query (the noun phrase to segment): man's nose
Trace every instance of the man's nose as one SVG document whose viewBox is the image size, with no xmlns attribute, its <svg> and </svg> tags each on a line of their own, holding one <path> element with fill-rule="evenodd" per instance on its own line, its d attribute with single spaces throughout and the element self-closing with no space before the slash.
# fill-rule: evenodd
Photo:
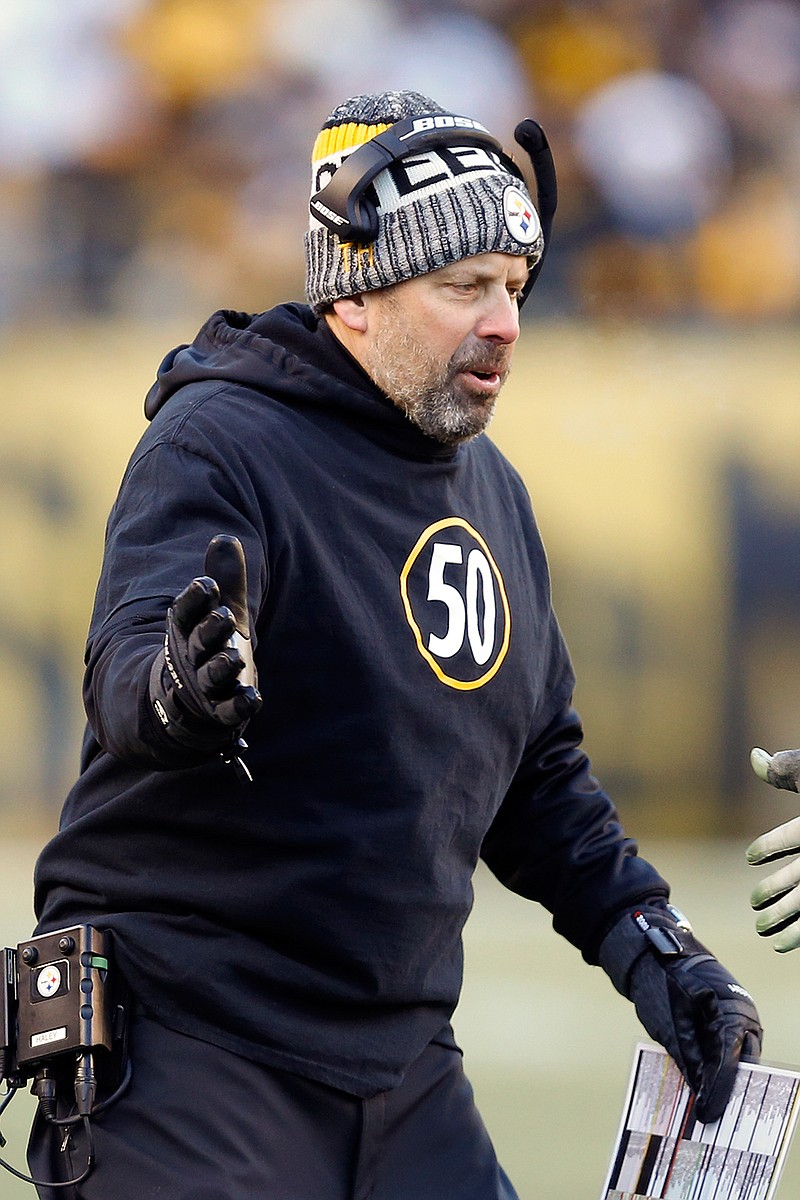
<svg viewBox="0 0 800 1200">
<path fill-rule="evenodd" d="M 510 296 L 506 289 L 503 288 L 493 292 L 480 316 L 475 329 L 476 336 L 503 344 L 512 344 L 518 339 L 520 330 L 518 305 L 516 300 Z"/>
</svg>

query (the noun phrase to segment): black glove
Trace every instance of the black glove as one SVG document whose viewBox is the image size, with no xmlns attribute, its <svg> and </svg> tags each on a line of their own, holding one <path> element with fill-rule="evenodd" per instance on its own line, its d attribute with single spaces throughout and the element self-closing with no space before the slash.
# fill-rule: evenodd
<svg viewBox="0 0 800 1200">
<path fill-rule="evenodd" d="M 763 1031 L 751 996 L 694 936 L 688 923 L 676 909 L 653 902 L 625 913 L 609 932 L 600 947 L 599 960 L 618 990 L 634 1003 L 638 1017 L 651 1037 L 663 1045 L 680 1069 L 696 1097 L 695 1108 L 697 1119 L 707 1124 L 720 1118 L 731 1095 L 740 1057 L 758 1059 Z"/>
<path fill-rule="evenodd" d="M 168 612 L 164 646 L 154 662 L 150 676 L 150 701 L 165 733 L 187 751 L 200 751 L 203 757 L 229 748 L 232 757 L 245 726 L 262 704 L 250 639 L 247 593 L 246 565 L 240 541 L 232 536 L 219 535 L 210 542 L 205 555 L 205 576 L 194 579 L 176 598 Z"/>
</svg>

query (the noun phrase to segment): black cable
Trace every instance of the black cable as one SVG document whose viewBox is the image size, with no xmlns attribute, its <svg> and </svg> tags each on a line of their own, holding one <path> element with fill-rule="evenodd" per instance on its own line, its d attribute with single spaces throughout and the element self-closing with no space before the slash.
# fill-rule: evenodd
<svg viewBox="0 0 800 1200">
<path fill-rule="evenodd" d="M 76 1177 L 63 1182 L 47 1181 L 39 1180 L 18 1170 L 0 1156 L 0 1166 L 21 1181 L 32 1184 L 37 1187 L 58 1189 L 77 1186 L 86 1179 L 94 1168 L 95 1152 L 94 1135 L 89 1114 L 77 1114 L 67 1118 L 56 1118 L 43 1113 L 49 1124 L 60 1127 L 71 1127 L 82 1122 L 85 1131 L 87 1143 L 87 1163 L 82 1173 Z M 126 1069 L 120 1084 L 110 1096 L 93 1107 L 91 1115 L 97 1116 L 110 1107 L 129 1087 L 133 1075 L 132 1065 L 129 1059 L 126 1065 Z M 9 1091 L 0 1104 L 0 1116 L 22 1085 L 16 1084 L 11 1086 Z"/>
<path fill-rule="evenodd" d="M 87 1164 L 82 1173 L 76 1177 L 62 1182 L 38 1180 L 14 1168 L 11 1164 L 0 1158 L 0 1166 L 12 1175 L 24 1182 L 32 1184 L 38 1188 L 58 1189 L 76 1186 L 86 1180 L 94 1167 L 95 1150 L 93 1133 L 90 1120 L 87 1116 L 82 1117 L 87 1140 Z"/>
<path fill-rule="evenodd" d="M 8 1092 L 0 1103 L 0 1117 L 16 1094 L 21 1085 L 19 1084 L 10 1084 Z"/>
<path fill-rule="evenodd" d="M 91 1115 L 96 1117 L 106 1110 L 122 1096 L 130 1084 L 133 1072 L 132 1063 L 128 1060 L 124 1075 L 120 1083 L 114 1092 L 104 1100 L 93 1107 Z M 82 1119 L 80 1114 L 73 1114 L 72 1116 L 61 1118 L 48 1118 L 49 1123 L 61 1127 L 73 1126 L 79 1123 Z"/>
</svg>

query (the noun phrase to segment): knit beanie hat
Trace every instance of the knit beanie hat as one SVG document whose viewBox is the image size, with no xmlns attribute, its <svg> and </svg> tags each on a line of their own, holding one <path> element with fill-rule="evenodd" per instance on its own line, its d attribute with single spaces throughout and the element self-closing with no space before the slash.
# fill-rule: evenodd
<svg viewBox="0 0 800 1200">
<path fill-rule="evenodd" d="M 481 146 L 461 143 L 456 122 L 447 134 L 447 145 L 415 152 L 379 172 L 370 185 L 377 212 L 377 237 L 366 245 L 342 239 L 312 214 L 305 238 L 307 299 L 318 314 L 336 299 L 388 286 L 429 272 L 467 257 L 493 251 L 528 257 L 532 266 L 543 256 L 544 244 L 540 221 L 526 185 L 503 157 Z M 312 153 L 312 197 L 330 181 L 337 168 L 360 146 L 403 119 L 448 113 L 436 101 L 412 91 L 355 96 L 335 108 L 317 136 Z M 477 122 L 463 122 L 481 129 Z"/>
</svg>

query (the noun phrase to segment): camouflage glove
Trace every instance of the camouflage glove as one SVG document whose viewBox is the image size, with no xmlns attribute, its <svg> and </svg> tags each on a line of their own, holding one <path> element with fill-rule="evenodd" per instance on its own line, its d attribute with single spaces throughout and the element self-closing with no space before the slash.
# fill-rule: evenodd
<svg viewBox="0 0 800 1200">
<path fill-rule="evenodd" d="M 751 897 L 751 905 L 757 913 L 756 929 L 760 936 L 774 937 L 773 948 L 782 954 L 800 946 L 800 859 L 796 859 L 763 879 L 755 888 Z M 752 865 L 763 865 L 797 853 L 800 849 L 800 816 L 778 826 L 757 838 L 746 850 L 747 861 Z M 776 788 L 797 792 L 800 773 L 800 750 L 781 751 L 772 756 L 757 747 L 751 754 L 751 763 L 756 775 Z"/>
</svg>

